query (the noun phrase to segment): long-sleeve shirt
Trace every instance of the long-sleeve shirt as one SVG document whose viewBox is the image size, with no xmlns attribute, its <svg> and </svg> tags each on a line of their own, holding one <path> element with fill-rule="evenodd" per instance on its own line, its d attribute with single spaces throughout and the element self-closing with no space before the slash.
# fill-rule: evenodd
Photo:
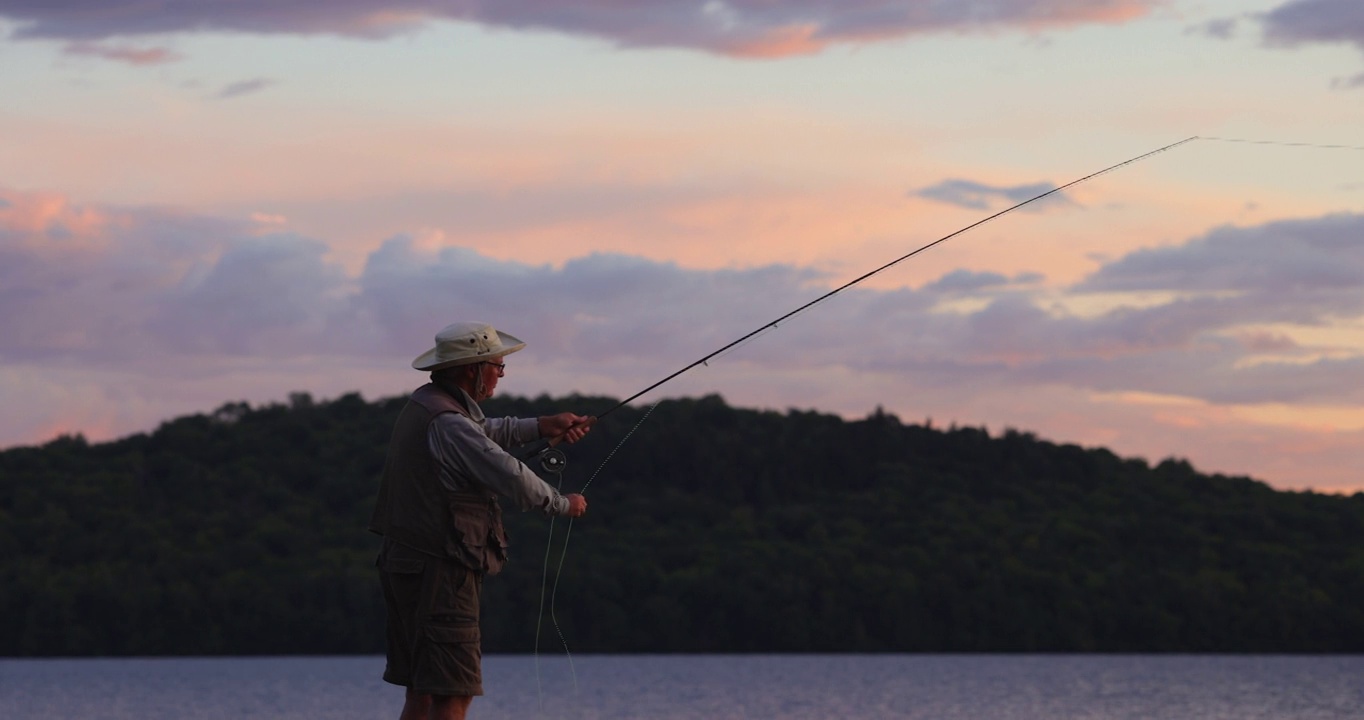
<svg viewBox="0 0 1364 720">
<path fill-rule="evenodd" d="M 471 418 L 467 418 L 457 413 L 442 413 L 430 423 L 428 431 L 428 446 L 438 465 L 441 483 L 449 490 L 460 491 L 467 489 L 471 478 L 491 490 L 511 500 L 520 510 L 539 509 L 550 515 L 563 515 L 569 508 L 569 501 L 522 463 L 505 451 L 540 438 L 537 418 L 488 418 L 468 394 L 456 389 Z"/>
</svg>

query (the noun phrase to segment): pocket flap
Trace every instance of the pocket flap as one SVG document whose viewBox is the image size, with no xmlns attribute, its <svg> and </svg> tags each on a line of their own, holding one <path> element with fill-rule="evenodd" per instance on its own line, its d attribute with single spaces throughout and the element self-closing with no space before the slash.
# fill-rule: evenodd
<svg viewBox="0 0 1364 720">
<path fill-rule="evenodd" d="M 480 642 L 480 628 L 476 623 L 466 625 L 428 625 L 425 629 L 426 637 L 433 642 L 440 644 L 472 644 Z"/>
</svg>

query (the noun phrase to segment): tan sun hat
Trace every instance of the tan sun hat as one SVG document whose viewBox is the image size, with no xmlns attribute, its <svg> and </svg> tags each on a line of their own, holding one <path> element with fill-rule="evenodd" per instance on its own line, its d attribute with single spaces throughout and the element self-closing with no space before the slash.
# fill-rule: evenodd
<svg viewBox="0 0 1364 720">
<path fill-rule="evenodd" d="M 527 344 L 508 334 L 496 330 L 489 324 L 477 322 L 462 322 L 447 326 L 435 336 L 435 347 L 415 359 L 411 364 L 414 369 L 428 371 L 478 362 L 492 357 L 506 355 L 523 349 Z"/>
</svg>

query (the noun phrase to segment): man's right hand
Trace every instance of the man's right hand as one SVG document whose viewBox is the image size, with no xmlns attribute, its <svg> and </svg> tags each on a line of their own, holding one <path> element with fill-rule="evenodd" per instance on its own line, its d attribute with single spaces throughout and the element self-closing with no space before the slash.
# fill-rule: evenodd
<svg viewBox="0 0 1364 720">
<path fill-rule="evenodd" d="M 574 518 L 580 517 L 586 513 L 587 507 L 587 503 L 585 497 L 580 494 L 570 494 L 565 496 L 569 501 L 569 508 L 565 514 L 567 517 Z"/>
</svg>

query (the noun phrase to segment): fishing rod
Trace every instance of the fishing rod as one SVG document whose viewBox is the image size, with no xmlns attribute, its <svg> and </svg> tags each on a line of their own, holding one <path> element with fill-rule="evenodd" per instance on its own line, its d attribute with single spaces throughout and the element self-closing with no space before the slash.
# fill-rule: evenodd
<svg viewBox="0 0 1364 720">
<path fill-rule="evenodd" d="M 616 404 L 582 424 L 592 424 L 626 406 L 631 402 L 699 366 L 707 365 L 710 360 L 770 329 L 775 329 L 783 322 L 888 269 L 929 249 L 1028 205 L 1100 176 L 1202 138 L 1191 136 L 1112 165 L 1026 199 L 919 247 L 877 268 L 865 273 L 770 321 L 696 360 Z M 559 437 L 538 441 L 524 452 L 527 460 L 537 459 L 546 472 L 557 474 L 566 467 L 567 457 L 557 448 Z"/>
<path fill-rule="evenodd" d="M 766 331 L 778 328 L 779 324 L 888 269 L 940 244 L 1038 201 L 1101 176 L 1195 141 L 1200 141 L 1308 148 L 1364 151 L 1364 146 L 1250 139 L 1195 135 L 1143 153 L 1091 173 L 1007 207 L 917 248 L 877 268 L 863 274 L 768 322 L 681 368 L 618 403 L 583 424 L 591 424 L 619 410 L 638 398 L 753 338 Z M 557 449 L 559 438 L 538 441 L 526 450 L 525 458 L 539 460 L 543 469 L 551 473 L 561 472 L 566 465 L 566 456 Z"/>
</svg>

